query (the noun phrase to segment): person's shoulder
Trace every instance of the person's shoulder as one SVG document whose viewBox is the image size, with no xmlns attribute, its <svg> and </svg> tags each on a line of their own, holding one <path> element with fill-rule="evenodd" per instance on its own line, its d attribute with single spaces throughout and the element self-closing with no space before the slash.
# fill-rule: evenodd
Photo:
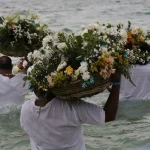
<svg viewBox="0 0 150 150">
<path fill-rule="evenodd" d="M 72 104 L 76 107 L 83 108 L 81 107 L 85 108 L 89 108 L 88 109 L 90 108 L 93 109 L 97 109 L 97 108 L 101 109 L 101 106 L 95 105 L 97 104 L 91 103 L 83 100 L 79 100 L 75 102 Z"/>
<path fill-rule="evenodd" d="M 20 78 L 21 79 L 25 77 L 26 75 L 27 77 L 27 75 L 23 73 L 19 73 L 15 75 L 14 78 Z"/>
</svg>

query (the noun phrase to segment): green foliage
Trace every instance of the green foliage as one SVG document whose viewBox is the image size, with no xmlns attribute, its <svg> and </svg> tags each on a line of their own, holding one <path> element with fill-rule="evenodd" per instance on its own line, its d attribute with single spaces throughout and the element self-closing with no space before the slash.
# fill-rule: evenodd
<svg viewBox="0 0 150 150">
<path fill-rule="evenodd" d="M 47 27 L 47 25 L 42 25 L 39 23 L 37 23 L 37 19 L 38 19 L 37 15 L 32 15 L 30 16 L 29 14 L 24 17 L 22 17 L 17 13 L 13 15 L 5 18 L 4 19 L 4 23 L 3 21 L 0 25 L 0 52 L 5 54 L 8 55 L 21 56 L 25 56 L 30 52 L 31 52 L 36 49 L 39 49 L 42 45 L 42 39 L 50 32 Z"/>
</svg>

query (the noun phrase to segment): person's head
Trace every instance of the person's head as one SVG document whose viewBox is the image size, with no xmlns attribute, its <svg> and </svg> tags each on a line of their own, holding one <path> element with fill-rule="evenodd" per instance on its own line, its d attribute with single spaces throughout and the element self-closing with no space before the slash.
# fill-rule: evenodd
<svg viewBox="0 0 150 150">
<path fill-rule="evenodd" d="M 39 90 L 37 86 L 35 89 L 34 87 L 34 92 L 36 96 L 40 99 L 45 99 L 50 100 L 56 96 L 50 91 L 44 91 L 40 89 Z"/>
<path fill-rule="evenodd" d="M 1 56 L 0 59 L 0 69 L 3 70 L 12 70 L 12 66 L 13 67 L 11 58 L 10 58 L 7 56 Z"/>
</svg>

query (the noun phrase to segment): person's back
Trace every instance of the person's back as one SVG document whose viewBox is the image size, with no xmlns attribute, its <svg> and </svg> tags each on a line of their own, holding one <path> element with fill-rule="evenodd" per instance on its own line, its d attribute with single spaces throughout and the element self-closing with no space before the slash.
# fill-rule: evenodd
<svg viewBox="0 0 150 150">
<path fill-rule="evenodd" d="M 45 107 L 41 107 L 41 108 L 35 105 L 35 101 L 28 101 L 23 105 L 21 113 L 21 125 L 30 137 L 32 150 L 85 150 L 85 145 L 83 139 L 81 124 L 83 123 L 87 123 L 97 125 L 103 125 L 105 121 L 105 114 L 103 108 L 100 107 L 93 104 L 87 103 L 83 101 L 81 101 L 78 103 L 74 103 L 71 105 L 64 101 L 58 98 L 54 98 L 48 103 L 47 103 Z"/>
<path fill-rule="evenodd" d="M 121 77 L 120 97 L 120 100 L 139 100 L 137 99 L 141 100 L 150 99 L 150 64 L 146 64 L 148 65 L 138 65 L 134 66 L 131 70 L 131 78 L 136 86 L 134 86 L 126 79 L 122 76 Z"/>
<path fill-rule="evenodd" d="M 21 111 L 20 123 L 22 127 L 29 136 L 31 143 L 31 149 L 34 150 L 85 150 L 85 147 L 81 125 L 84 123 L 96 125 L 104 125 L 104 122 L 107 122 L 115 120 L 117 112 L 119 100 L 120 80 L 121 75 L 119 70 L 115 70 L 117 71 L 112 75 L 112 82 L 113 82 L 111 91 L 107 100 L 103 108 L 99 106 L 79 100 L 71 100 L 67 101 L 57 98 L 50 90 L 44 91 L 38 87 L 38 85 L 34 86 L 34 92 L 37 97 L 37 99 L 33 101 L 26 101 L 23 105 Z"/>
<path fill-rule="evenodd" d="M 22 73 L 15 75 L 14 77 L 10 78 L 6 76 L 0 75 L 0 86 L 1 84 L 0 89 L 0 107 L 6 107 L 4 106 L 13 104 L 19 107 L 24 103 L 25 98 L 25 94 L 26 94 L 28 90 L 28 86 L 26 84 L 24 87 L 24 83 L 23 79 L 25 76 L 25 74 L 20 74 Z"/>
<path fill-rule="evenodd" d="M 27 93 L 28 89 L 28 82 L 24 87 L 24 83 L 23 79 L 25 75 L 26 76 L 25 74 L 20 73 L 14 76 L 13 74 L 12 76 L 12 69 L 13 65 L 12 64 L 12 60 L 7 56 L 1 56 L 0 59 L 0 107 L 6 107 L 4 106 L 13 104 L 19 107 L 22 105 L 25 99 L 25 94 Z"/>
</svg>

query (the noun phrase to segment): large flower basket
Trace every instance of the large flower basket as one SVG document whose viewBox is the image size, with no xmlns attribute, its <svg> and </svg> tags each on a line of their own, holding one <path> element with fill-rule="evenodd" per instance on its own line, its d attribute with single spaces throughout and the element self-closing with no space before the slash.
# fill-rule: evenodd
<svg viewBox="0 0 150 150">
<path fill-rule="evenodd" d="M 111 79 L 110 78 L 106 79 L 104 79 L 98 75 L 94 77 L 95 81 L 95 82 L 91 84 L 84 88 L 82 86 L 82 82 L 84 81 L 78 80 L 70 83 L 65 86 L 60 87 L 58 88 L 54 88 L 51 90 L 56 96 L 61 98 L 65 100 L 70 99 L 82 98 L 89 97 L 104 91 L 107 87 L 108 86 L 110 85 L 111 81 Z"/>
</svg>

